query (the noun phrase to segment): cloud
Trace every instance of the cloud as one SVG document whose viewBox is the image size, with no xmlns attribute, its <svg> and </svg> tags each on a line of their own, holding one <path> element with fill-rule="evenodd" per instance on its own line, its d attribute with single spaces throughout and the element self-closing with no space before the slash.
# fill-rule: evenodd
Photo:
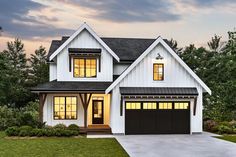
<svg viewBox="0 0 236 157">
<path fill-rule="evenodd" d="M 67 3 L 65 4 L 71 3 L 72 5 L 86 8 L 91 9 L 97 11 L 90 14 L 89 17 L 99 19 L 106 20 L 114 22 L 160 22 L 175 21 L 180 19 L 181 18 L 179 14 L 171 12 L 171 10 L 172 4 L 165 0 L 104 0 L 100 1 L 96 0 L 74 0 L 76 1 L 68 0 L 60 0 L 61 3 Z"/>
<path fill-rule="evenodd" d="M 231 4 L 236 4 L 236 1 L 234 0 L 181 0 L 182 2 L 183 3 L 191 5 L 197 7 L 217 7 L 226 5 Z"/>
<path fill-rule="evenodd" d="M 4 32 L 9 36 L 15 36 L 23 38 L 30 39 L 41 37 L 56 36 L 63 33 L 71 33 L 72 30 L 70 29 L 57 28 L 51 25 L 50 26 L 50 22 L 59 20 L 56 18 L 50 18 L 46 16 L 40 16 L 38 17 L 32 16 L 28 13 L 33 10 L 40 10 L 46 7 L 46 6 L 30 0 L 10 0 L 12 1 L 6 0 L 1 0 L 0 3 L 0 25 L 3 29 Z"/>
</svg>

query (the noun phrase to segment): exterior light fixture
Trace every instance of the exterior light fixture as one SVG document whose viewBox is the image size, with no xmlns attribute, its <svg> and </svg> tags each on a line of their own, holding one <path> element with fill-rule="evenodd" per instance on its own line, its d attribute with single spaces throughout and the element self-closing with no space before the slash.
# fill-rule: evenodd
<svg viewBox="0 0 236 157">
<path fill-rule="evenodd" d="M 162 60 L 164 58 L 159 54 L 161 53 L 157 53 L 156 61 L 157 60 Z"/>
</svg>

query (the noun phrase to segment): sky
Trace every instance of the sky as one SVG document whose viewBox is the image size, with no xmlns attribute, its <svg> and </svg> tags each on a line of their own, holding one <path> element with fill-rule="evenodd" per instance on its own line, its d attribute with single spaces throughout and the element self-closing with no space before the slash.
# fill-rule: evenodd
<svg viewBox="0 0 236 157">
<path fill-rule="evenodd" d="M 0 51 L 6 48 L 7 41 L 12 41 L 16 38 L 20 38 L 23 42 L 25 46 L 25 50 L 28 55 L 34 52 L 40 45 L 44 46 L 48 50 L 51 40 L 55 39 L 59 39 L 64 35 L 70 35 L 75 31 L 85 22 L 101 37 L 111 37 L 156 38 L 159 36 L 168 39 L 172 38 L 178 41 L 178 45 L 182 47 L 193 44 L 206 47 L 208 42 L 214 34 L 222 36 L 222 40 L 227 40 L 227 32 L 236 28 L 236 0 L 148 0 L 0 0 L 0 25 L 3 30 L 0 37 Z"/>
</svg>

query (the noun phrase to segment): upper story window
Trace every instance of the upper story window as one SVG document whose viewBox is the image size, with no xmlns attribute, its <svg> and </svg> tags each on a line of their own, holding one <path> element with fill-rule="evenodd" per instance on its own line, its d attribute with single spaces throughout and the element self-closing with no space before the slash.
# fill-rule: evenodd
<svg viewBox="0 0 236 157">
<path fill-rule="evenodd" d="M 154 63 L 153 66 L 153 80 L 155 81 L 159 81 L 164 80 L 164 64 L 162 63 Z"/>
<path fill-rule="evenodd" d="M 74 77 L 84 77 L 89 78 L 98 76 L 97 75 L 97 62 L 96 58 L 74 58 Z"/>
</svg>

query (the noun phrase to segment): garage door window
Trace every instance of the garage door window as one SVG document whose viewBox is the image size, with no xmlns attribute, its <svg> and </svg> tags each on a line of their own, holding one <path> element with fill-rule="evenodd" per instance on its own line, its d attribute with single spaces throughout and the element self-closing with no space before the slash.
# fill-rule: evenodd
<svg viewBox="0 0 236 157">
<path fill-rule="evenodd" d="M 188 109 L 189 107 L 189 103 L 183 102 L 177 102 L 175 103 L 174 104 L 174 109 Z"/>
<path fill-rule="evenodd" d="M 160 102 L 159 105 L 159 109 L 172 109 L 172 103 L 168 102 Z"/>
<path fill-rule="evenodd" d="M 143 105 L 143 109 L 157 109 L 157 103 L 155 102 L 144 102 Z"/>
<path fill-rule="evenodd" d="M 141 103 L 139 102 L 127 102 L 126 105 L 126 109 L 141 109 Z"/>
</svg>

